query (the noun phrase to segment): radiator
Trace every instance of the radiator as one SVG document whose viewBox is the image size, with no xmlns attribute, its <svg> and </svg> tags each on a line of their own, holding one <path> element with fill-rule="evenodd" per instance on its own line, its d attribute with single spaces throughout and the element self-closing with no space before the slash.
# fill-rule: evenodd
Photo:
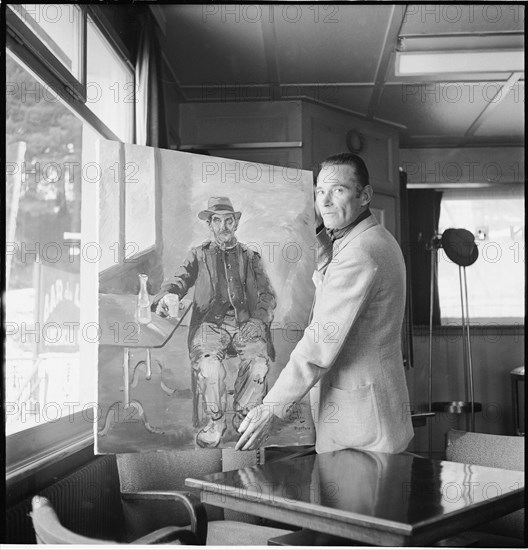
<svg viewBox="0 0 528 550">
<path fill-rule="evenodd" d="M 49 499 L 63 526 L 79 534 L 89 537 L 117 540 L 123 522 L 118 473 L 114 455 L 106 455 L 95 459 L 83 467 L 37 493 Z M 35 544 L 36 542 L 30 515 L 32 496 L 9 508 L 6 513 L 6 531 L 3 538 L 5 543 L 20 544 Z"/>
</svg>

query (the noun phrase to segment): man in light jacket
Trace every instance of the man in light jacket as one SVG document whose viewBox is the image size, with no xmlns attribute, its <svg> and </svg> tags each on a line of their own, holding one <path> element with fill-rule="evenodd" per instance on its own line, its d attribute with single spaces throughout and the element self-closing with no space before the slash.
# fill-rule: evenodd
<svg viewBox="0 0 528 550">
<path fill-rule="evenodd" d="M 405 450 L 414 434 L 408 408 L 409 398 L 406 384 L 401 347 L 401 333 L 405 304 L 405 267 L 402 253 L 396 240 L 370 213 L 369 206 L 373 193 L 367 169 L 361 157 L 346 153 L 330 157 L 323 162 L 317 179 L 316 202 L 326 229 L 318 228 L 318 238 L 321 246 L 318 269 L 314 275 L 316 290 L 311 322 L 276 382 L 265 397 L 262 404 L 249 412 L 239 428 L 241 435 L 235 448 L 245 450 L 261 447 L 270 432 L 274 416 L 287 420 L 289 411 L 310 391 L 311 408 L 316 430 L 316 451 L 320 453 L 348 448 L 397 453 Z"/>
</svg>

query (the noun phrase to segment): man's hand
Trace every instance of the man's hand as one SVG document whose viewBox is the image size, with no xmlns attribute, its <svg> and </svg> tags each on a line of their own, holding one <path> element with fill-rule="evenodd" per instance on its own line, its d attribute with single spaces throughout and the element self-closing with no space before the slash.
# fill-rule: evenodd
<svg viewBox="0 0 528 550">
<path fill-rule="evenodd" d="M 261 447 L 263 442 L 267 439 L 271 430 L 275 416 L 268 405 L 260 405 L 248 411 L 249 412 L 242 422 L 238 430 L 241 435 L 235 447 L 236 450 L 252 450 Z"/>
<path fill-rule="evenodd" d="M 265 382 L 269 369 L 267 363 L 263 361 L 259 361 L 258 363 L 253 365 L 252 373 L 253 375 L 253 381 L 258 384 L 262 384 Z"/>
<path fill-rule="evenodd" d="M 179 299 L 177 294 L 168 293 L 160 299 L 156 307 L 155 313 L 163 317 L 177 317 L 177 313 L 179 305 Z"/>
<path fill-rule="evenodd" d="M 250 341 L 258 339 L 258 338 L 265 339 L 265 324 L 260 320 L 255 318 L 251 318 L 240 327 L 240 335 L 241 339 Z"/>
</svg>

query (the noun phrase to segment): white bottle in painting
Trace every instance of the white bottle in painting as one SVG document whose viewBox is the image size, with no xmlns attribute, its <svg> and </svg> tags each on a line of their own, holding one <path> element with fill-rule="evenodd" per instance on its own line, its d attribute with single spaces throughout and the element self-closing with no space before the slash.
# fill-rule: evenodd
<svg viewBox="0 0 528 550">
<path fill-rule="evenodd" d="M 152 319 L 150 306 L 150 302 L 147 290 L 147 286 L 148 276 L 145 274 L 139 274 L 140 288 L 137 301 L 136 314 L 136 319 L 138 323 L 142 324 L 146 324 L 150 323 Z"/>
</svg>

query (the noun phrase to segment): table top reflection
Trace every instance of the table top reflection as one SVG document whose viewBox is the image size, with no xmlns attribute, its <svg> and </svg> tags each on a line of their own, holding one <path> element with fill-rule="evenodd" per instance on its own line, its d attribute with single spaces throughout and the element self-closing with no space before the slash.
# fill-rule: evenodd
<svg viewBox="0 0 528 550">
<path fill-rule="evenodd" d="M 249 513 L 370 544 L 399 546 L 427 544 L 524 507 L 524 473 L 459 463 L 426 459 L 412 456 L 350 450 L 314 455 L 186 480 L 187 486 L 201 488 L 202 501 L 208 503 Z"/>
</svg>

